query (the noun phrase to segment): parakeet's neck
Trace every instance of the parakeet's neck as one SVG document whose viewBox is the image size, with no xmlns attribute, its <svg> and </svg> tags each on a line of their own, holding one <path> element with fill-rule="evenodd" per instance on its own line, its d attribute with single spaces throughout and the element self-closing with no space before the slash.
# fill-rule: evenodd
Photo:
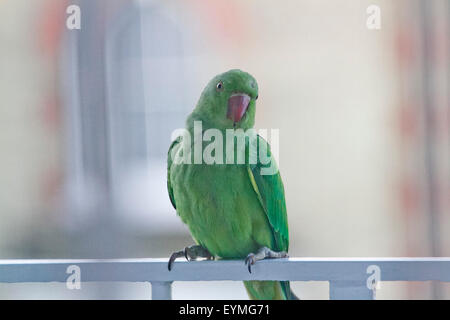
<svg viewBox="0 0 450 320">
<path fill-rule="evenodd" d="M 191 134 L 191 136 L 194 132 L 194 127 L 200 123 L 201 123 L 202 131 L 209 129 L 217 129 L 221 130 L 221 128 L 217 128 L 217 126 L 213 124 L 200 113 L 199 113 L 194 110 L 188 117 L 186 121 L 186 128 Z"/>
</svg>

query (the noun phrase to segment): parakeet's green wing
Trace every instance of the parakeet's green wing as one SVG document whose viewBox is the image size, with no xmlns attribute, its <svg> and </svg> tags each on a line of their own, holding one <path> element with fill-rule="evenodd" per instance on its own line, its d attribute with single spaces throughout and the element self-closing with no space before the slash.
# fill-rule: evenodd
<svg viewBox="0 0 450 320">
<path fill-rule="evenodd" d="M 250 164 L 248 167 L 249 178 L 260 202 L 264 210 L 272 229 L 275 242 L 275 248 L 270 248 L 277 251 L 288 251 L 289 245 L 289 240 L 287 214 L 285 201 L 284 188 L 279 171 L 276 169 L 277 172 L 273 174 L 261 174 L 261 168 L 268 167 L 258 161 L 257 164 Z M 268 156 L 271 158 L 271 163 L 275 164 L 275 160 L 272 155 L 268 143 L 258 135 L 259 145 L 263 143 L 265 144 Z"/>
<path fill-rule="evenodd" d="M 249 164 L 248 169 L 249 177 L 251 181 L 252 185 L 269 221 L 275 242 L 275 248 L 270 248 L 276 251 L 288 251 L 289 245 L 289 239 L 287 213 L 285 201 L 284 188 L 283 183 L 277 167 L 275 174 L 262 174 L 261 169 L 268 166 L 262 165 L 259 160 L 256 164 Z M 288 281 L 281 281 L 280 284 L 286 299 L 298 299 L 298 297 L 292 292 Z M 271 154 L 269 144 L 262 138 L 258 135 L 258 155 L 261 144 L 265 145 L 267 152 L 267 156 L 271 158 L 271 163 L 276 166 L 275 160 Z"/>
<path fill-rule="evenodd" d="M 169 148 L 168 154 L 167 167 L 167 187 L 169 195 L 170 200 L 174 208 L 176 209 L 176 204 L 174 196 L 170 178 L 170 172 L 173 161 L 172 156 L 173 156 L 173 152 L 179 147 L 181 140 L 182 142 L 182 137 L 180 136 L 172 142 Z"/>
</svg>

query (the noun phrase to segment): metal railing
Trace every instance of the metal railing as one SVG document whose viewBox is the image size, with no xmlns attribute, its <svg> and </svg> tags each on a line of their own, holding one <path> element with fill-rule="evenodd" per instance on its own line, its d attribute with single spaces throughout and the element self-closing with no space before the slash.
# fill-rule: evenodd
<svg viewBox="0 0 450 320">
<path fill-rule="evenodd" d="M 46 282 L 67 282 L 74 268 L 78 270 L 81 282 L 121 281 L 130 282 L 150 282 L 152 286 L 152 299 L 171 299 L 171 285 L 173 281 L 211 281 L 274 280 L 307 281 L 328 281 L 330 285 L 330 299 L 374 299 L 374 281 L 439 281 L 450 282 L 450 258 L 290 258 L 259 261 L 253 266 L 251 275 L 241 260 L 199 261 L 192 262 L 180 261 L 175 262 L 173 269 L 169 272 L 167 268 L 167 259 L 127 259 L 105 260 L 0 260 L 0 283 Z"/>
</svg>

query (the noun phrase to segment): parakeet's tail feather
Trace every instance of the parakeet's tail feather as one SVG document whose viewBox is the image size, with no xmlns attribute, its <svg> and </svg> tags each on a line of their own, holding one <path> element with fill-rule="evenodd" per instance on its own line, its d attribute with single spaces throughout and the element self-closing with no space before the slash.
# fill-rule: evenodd
<svg viewBox="0 0 450 320">
<path fill-rule="evenodd" d="M 296 300 L 300 299 L 291 291 L 289 281 L 244 281 L 244 285 L 251 300 Z"/>
<path fill-rule="evenodd" d="M 294 293 L 291 289 L 290 286 L 290 282 L 288 281 L 281 281 L 280 284 L 282 288 L 283 292 L 286 297 L 286 300 L 299 300 L 299 299 Z"/>
</svg>

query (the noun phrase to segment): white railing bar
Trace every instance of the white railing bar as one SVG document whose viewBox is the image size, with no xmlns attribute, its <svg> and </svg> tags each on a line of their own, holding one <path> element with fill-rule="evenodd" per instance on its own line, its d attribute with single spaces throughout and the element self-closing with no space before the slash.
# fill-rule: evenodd
<svg viewBox="0 0 450 320">
<path fill-rule="evenodd" d="M 370 265 L 375 265 L 380 268 L 380 281 L 428 281 L 432 280 L 450 282 L 450 258 L 301 258 L 278 259 L 259 261 L 253 266 L 251 275 L 241 260 L 201 261 L 190 262 L 182 261 L 176 261 L 171 272 L 167 271 L 167 259 L 131 259 L 97 260 L 0 260 L 0 282 L 8 283 L 31 282 L 66 282 L 68 275 L 66 271 L 69 265 L 76 265 L 81 269 L 81 282 L 100 281 L 156 282 L 188 281 L 259 280 L 323 281 L 328 281 L 339 289 L 342 283 L 353 283 L 359 286 L 365 284 L 368 276 L 367 269 Z"/>
<path fill-rule="evenodd" d="M 374 291 L 368 288 L 366 281 L 350 281 L 329 281 L 329 296 L 330 300 L 370 300 L 375 299 L 375 295 Z"/>
</svg>

